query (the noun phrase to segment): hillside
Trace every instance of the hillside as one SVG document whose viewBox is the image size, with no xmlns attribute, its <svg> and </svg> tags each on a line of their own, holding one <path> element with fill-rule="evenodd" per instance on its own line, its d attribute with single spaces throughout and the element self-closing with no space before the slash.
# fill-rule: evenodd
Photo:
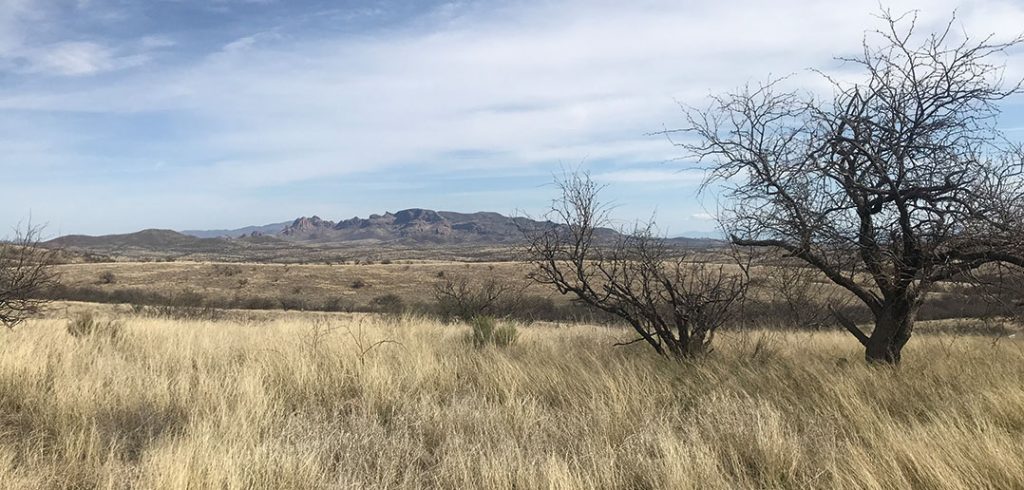
<svg viewBox="0 0 1024 490">
<path fill-rule="evenodd" d="M 250 226 L 234 229 L 200 230 L 184 230 L 179 233 L 199 238 L 236 238 L 244 236 L 275 235 L 291 224 L 291 221 L 283 222 L 257 226 Z"/>
<path fill-rule="evenodd" d="M 211 238 L 199 238 L 170 230 L 148 229 L 133 233 L 98 236 L 78 235 L 67 235 L 45 242 L 44 245 L 63 249 L 73 253 L 84 253 L 101 254 L 112 257 L 135 258 L 186 258 L 202 260 L 216 258 L 231 258 L 238 259 L 265 256 L 270 252 L 283 246 L 293 248 L 297 246 L 269 236 L 256 236 L 237 239 Z"/>
</svg>

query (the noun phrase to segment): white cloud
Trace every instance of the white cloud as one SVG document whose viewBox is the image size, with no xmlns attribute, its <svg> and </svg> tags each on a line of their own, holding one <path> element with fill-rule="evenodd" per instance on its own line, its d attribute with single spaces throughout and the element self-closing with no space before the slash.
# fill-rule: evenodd
<svg viewBox="0 0 1024 490">
<path fill-rule="evenodd" d="M 261 29 L 190 61 L 163 66 L 151 62 L 145 70 L 125 70 L 99 83 L 42 88 L 29 86 L 0 94 L 0 109 L 78 111 L 112 115 L 145 113 L 184 114 L 193 132 L 174 142 L 176 155 L 152 155 L 170 168 L 187 167 L 174 176 L 180 183 L 225 189 L 285 185 L 305 180 L 413 166 L 439 171 L 484 173 L 499 169 L 601 161 L 615 168 L 600 176 L 607 181 L 697 183 L 702 175 L 676 171 L 675 161 L 653 171 L 650 166 L 680 156 L 666 140 L 645 134 L 682 123 L 675 100 L 699 104 L 706 95 L 770 76 L 794 73 L 793 86 L 821 87 L 820 81 L 804 69 L 833 65 L 833 55 L 857 53 L 865 29 L 876 27 L 877 2 L 740 1 L 726 3 L 658 0 L 625 2 L 581 1 L 453 5 L 410 27 L 365 34 L 310 38 L 306 32 Z M 32 60 L 40 71 L 79 76 L 109 72 L 146 62 L 151 50 L 172 47 L 173 39 L 145 38 L 125 44 L 70 41 L 35 48 Z M 969 31 L 982 34 L 992 31 L 1016 33 L 1024 23 L 1024 6 L 1010 1 L 986 0 L 961 5 L 960 18 Z M 921 31 L 935 30 L 961 1 L 929 1 L 919 23 Z M 56 146 L 74 137 L 52 128 L 46 139 Z M 894 12 L 916 7 L 919 1 L 891 1 Z M 0 8 L 0 57 L 4 57 L 4 15 Z M 11 35 L 10 49 L 24 52 L 23 38 Z M 1024 65 L 1019 53 L 1009 67 Z M 58 147 L 50 155 L 75 153 Z"/>
<path fill-rule="evenodd" d="M 136 55 L 120 57 L 115 55 L 108 47 L 92 42 L 60 42 L 31 51 L 26 58 L 30 62 L 26 71 L 70 76 L 90 75 L 136 65 L 142 63 L 144 59 Z"/>
</svg>

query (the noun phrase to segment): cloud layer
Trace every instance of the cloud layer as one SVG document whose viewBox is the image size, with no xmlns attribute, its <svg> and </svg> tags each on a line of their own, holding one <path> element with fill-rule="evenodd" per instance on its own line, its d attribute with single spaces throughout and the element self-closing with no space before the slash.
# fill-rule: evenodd
<svg viewBox="0 0 1024 490">
<path fill-rule="evenodd" d="M 67 231 L 126 231 L 142 226 L 193 227 L 241 225 L 282 219 L 301 213 L 347 216 L 409 205 L 454 209 L 539 210 L 549 189 L 539 188 L 559 166 L 584 164 L 615 186 L 611 198 L 623 204 L 619 213 L 642 217 L 659 207 L 659 218 L 678 229 L 709 226 L 693 193 L 696 180 L 668 141 L 647 134 L 679 123 L 677 101 L 698 103 L 705 95 L 773 75 L 795 74 L 791 83 L 814 88 L 821 85 L 806 67 L 835 68 L 831 56 L 855 53 L 877 7 L 876 2 L 744 1 L 716 4 L 709 2 L 465 2 L 420 7 L 383 3 L 342 10 L 300 1 L 281 11 L 272 3 L 179 4 L 203 14 L 159 13 L 180 23 L 158 22 L 156 12 L 93 1 L 70 7 L 25 0 L 6 0 L 0 10 L 0 70 L 6 89 L 0 93 L 0 170 L 14 176 L 15 205 L 0 211 L 0 222 L 12 223 L 29 209 Z M 955 9 L 967 32 L 1018 34 L 1024 24 L 1024 9 L 1008 1 L 930 1 L 921 14 L 921 30 L 933 30 Z M 894 11 L 915 8 L 914 2 L 894 2 Z M 379 192 L 380 187 L 406 188 L 400 193 Z M 28 21 L 46 28 L 26 31 Z"/>
</svg>

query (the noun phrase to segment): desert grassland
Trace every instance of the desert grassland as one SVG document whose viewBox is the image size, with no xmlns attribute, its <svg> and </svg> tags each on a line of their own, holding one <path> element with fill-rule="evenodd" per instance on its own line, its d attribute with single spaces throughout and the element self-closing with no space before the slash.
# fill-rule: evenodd
<svg viewBox="0 0 1024 490">
<path fill-rule="evenodd" d="M 391 294 L 398 295 L 408 304 L 426 304 L 435 301 L 433 286 L 449 278 L 464 278 L 475 284 L 494 279 L 521 287 L 525 295 L 548 298 L 560 305 L 568 304 L 569 297 L 556 294 L 552 289 L 535 283 L 527 277 L 533 266 L 523 262 L 400 261 L 387 264 L 275 264 L 196 262 L 123 262 L 67 264 L 56 267 L 65 286 L 95 289 L 102 292 L 133 291 L 171 296 L 184 292 L 195 293 L 212 302 L 224 302 L 240 298 L 300 298 L 310 305 L 322 305 L 333 299 L 355 308 L 367 308 L 376 297 Z M 823 291 L 837 288 L 823 278 L 813 286 Z M 721 266 L 740 275 L 740 270 L 733 264 L 722 262 Z M 753 277 L 765 277 L 767 273 L 761 268 L 754 267 Z M 110 283 L 100 280 L 104 273 L 110 273 L 114 280 Z M 696 258 L 712 260 L 725 260 L 710 254 Z"/>
<path fill-rule="evenodd" d="M 376 297 L 395 293 L 409 303 L 434 301 L 433 286 L 447 277 L 465 277 L 473 281 L 480 281 L 486 278 L 498 278 L 527 287 L 527 293 L 550 297 L 558 301 L 567 301 L 546 288 L 533 284 L 527 279 L 528 265 L 517 262 L 484 262 L 472 263 L 441 261 L 423 262 L 403 261 L 403 263 L 377 264 L 277 264 L 190 262 L 127 262 L 72 264 L 57 266 L 62 281 L 66 286 L 95 288 L 103 291 L 130 290 L 170 295 L 184 291 L 198 293 L 210 300 L 221 301 L 239 298 L 263 297 L 267 298 L 298 297 L 313 304 L 321 304 L 336 297 L 354 306 L 365 307 Z M 113 274 L 114 282 L 104 285 L 99 278 L 106 272 Z"/>
<path fill-rule="evenodd" d="M 1024 488 L 1024 344 L 1019 339 L 919 334 L 907 348 L 904 365 L 897 370 L 865 366 L 852 339 L 840 332 L 741 332 L 719 335 L 717 350 L 707 359 L 687 364 L 659 359 L 642 346 L 613 347 L 629 333 L 617 328 L 586 326 L 522 326 L 519 342 L 509 348 L 475 348 L 466 341 L 468 327 L 406 316 L 283 314 L 260 320 L 181 321 L 127 316 L 112 308 L 77 304 L 74 309 L 94 308 L 120 322 L 115 336 L 108 329 L 81 339 L 68 335 L 64 318 L 36 319 L 0 337 L 0 488 L 802 488 Z M 366 348 L 383 339 L 397 342 Z"/>
</svg>

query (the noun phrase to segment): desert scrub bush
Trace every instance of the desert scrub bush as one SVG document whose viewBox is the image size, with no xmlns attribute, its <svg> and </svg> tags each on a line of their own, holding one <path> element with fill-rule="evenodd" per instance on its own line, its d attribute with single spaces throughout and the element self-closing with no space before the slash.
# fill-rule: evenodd
<svg viewBox="0 0 1024 490">
<path fill-rule="evenodd" d="M 323 311 L 330 312 L 353 312 L 356 306 L 350 301 L 341 297 L 331 297 L 324 302 L 323 307 Z"/>
<path fill-rule="evenodd" d="M 470 321 L 470 339 L 473 345 L 478 348 L 482 348 L 491 345 L 499 347 L 507 347 L 516 343 L 520 334 L 515 324 L 510 322 L 499 322 L 492 317 L 486 316 L 477 316 Z"/>
<path fill-rule="evenodd" d="M 85 311 L 77 314 L 68 320 L 66 328 L 67 332 L 72 336 L 76 338 L 102 338 L 115 341 L 122 336 L 123 324 L 120 320 L 100 318 L 91 311 Z"/>
<path fill-rule="evenodd" d="M 298 296 L 281 297 L 279 300 L 282 309 L 287 310 L 285 311 L 292 310 L 305 311 L 311 309 L 309 304 L 305 297 Z"/>
<path fill-rule="evenodd" d="M 116 283 L 116 278 L 115 274 L 111 271 L 105 271 L 99 275 L 98 282 L 100 284 L 112 284 Z"/>
<path fill-rule="evenodd" d="M 523 299 L 523 286 L 491 276 L 477 282 L 464 275 L 451 275 L 434 284 L 434 297 L 436 301 L 438 315 L 443 322 L 448 323 L 456 321 L 468 322 L 478 316 L 505 317 L 515 313 Z"/>
<path fill-rule="evenodd" d="M 370 306 L 373 311 L 384 314 L 390 317 L 399 317 L 406 312 L 406 305 L 403 299 L 399 296 L 395 294 L 387 294 L 375 297 L 370 302 Z"/>
<path fill-rule="evenodd" d="M 279 300 L 272 298 L 260 296 L 255 296 L 251 297 L 237 297 L 230 303 L 230 307 L 234 308 L 252 310 L 268 310 L 280 308 L 281 304 Z"/>
<path fill-rule="evenodd" d="M 241 267 L 236 265 L 222 264 L 215 264 L 213 267 L 213 273 L 218 276 L 231 277 L 242 273 L 243 271 Z"/>
</svg>

